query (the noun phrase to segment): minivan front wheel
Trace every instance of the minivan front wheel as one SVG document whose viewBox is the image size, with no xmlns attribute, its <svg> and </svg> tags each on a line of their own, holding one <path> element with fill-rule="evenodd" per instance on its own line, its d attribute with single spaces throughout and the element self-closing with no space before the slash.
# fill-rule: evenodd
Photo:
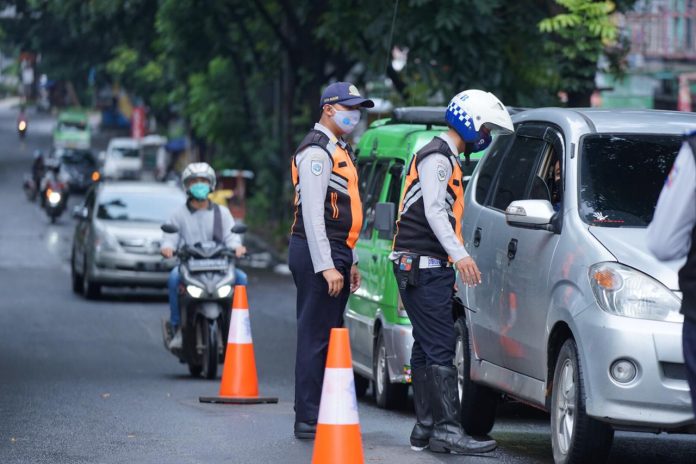
<svg viewBox="0 0 696 464">
<path fill-rule="evenodd" d="M 554 459 L 556 464 L 578 464 L 590 462 L 600 463 L 605 462 L 609 453 L 614 433 L 613 429 L 609 425 L 592 418 L 586 414 L 583 370 L 580 364 L 576 342 L 572 339 L 567 339 L 563 345 L 559 353 L 554 371 L 551 404 L 551 434 Z"/>
<path fill-rule="evenodd" d="M 471 361 L 471 345 L 465 317 L 460 317 L 454 325 L 457 332 L 457 339 L 455 347 L 455 365 L 457 369 L 459 392 L 461 405 L 460 420 L 463 427 L 468 434 L 477 436 L 486 435 L 491 431 L 494 425 L 497 407 L 500 395 L 491 389 L 473 382 L 470 377 Z"/>
</svg>

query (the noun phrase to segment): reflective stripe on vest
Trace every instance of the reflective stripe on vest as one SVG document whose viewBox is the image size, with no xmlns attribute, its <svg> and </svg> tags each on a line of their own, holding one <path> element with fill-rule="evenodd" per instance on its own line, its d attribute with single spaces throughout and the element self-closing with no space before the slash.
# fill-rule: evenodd
<svg viewBox="0 0 696 464">
<path fill-rule="evenodd" d="M 415 154 L 410 163 L 401 200 L 399 218 L 397 222 L 397 231 L 393 245 L 394 251 L 406 251 L 439 258 L 445 260 L 451 260 L 447 253 L 440 243 L 427 221 L 417 166 L 425 158 L 434 154 L 442 154 L 448 158 L 452 167 L 452 174 L 447 183 L 446 208 L 450 223 L 459 241 L 463 243 L 461 226 L 464 210 L 464 201 L 463 174 L 457 157 L 453 154 L 445 141 L 436 137 Z"/>
<path fill-rule="evenodd" d="M 326 152 L 332 162 L 332 169 L 330 179 L 325 198 L 324 219 L 327 238 L 331 241 L 344 243 L 352 249 L 357 241 L 363 222 L 362 202 L 359 195 L 357 170 L 351 156 L 344 148 L 339 145 L 337 140 L 333 141 L 321 131 L 312 130 L 304 139 L 295 153 L 292 163 L 292 181 L 295 188 L 295 218 L 292 228 L 292 234 L 306 239 L 306 236 L 301 206 L 302 198 L 296 161 L 297 154 L 311 146 L 318 146 Z"/>
</svg>

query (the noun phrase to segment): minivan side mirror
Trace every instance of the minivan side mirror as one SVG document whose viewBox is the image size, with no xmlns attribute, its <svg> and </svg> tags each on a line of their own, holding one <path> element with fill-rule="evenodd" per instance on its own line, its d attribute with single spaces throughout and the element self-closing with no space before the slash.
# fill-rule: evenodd
<svg viewBox="0 0 696 464">
<path fill-rule="evenodd" d="M 78 205 L 73 208 L 72 212 L 72 216 L 74 219 L 81 220 L 87 220 L 89 215 L 88 208 L 83 205 Z"/>
<path fill-rule="evenodd" d="M 378 237 L 381 239 L 385 239 L 389 240 L 393 239 L 395 231 L 395 223 L 396 207 L 394 203 L 390 202 L 383 203 L 377 203 L 375 206 L 375 213 L 374 228 L 379 232 Z"/>
<path fill-rule="evenodd" d="M 547 200 L 521 200 L 512 202 L 505 211 L 505 215 L 506 221 L 510 226 L 524 228 L 541 230 L 554 231 L 555 229 L 551 223 L 555 212 L 551 203 Z"/>
</svg>

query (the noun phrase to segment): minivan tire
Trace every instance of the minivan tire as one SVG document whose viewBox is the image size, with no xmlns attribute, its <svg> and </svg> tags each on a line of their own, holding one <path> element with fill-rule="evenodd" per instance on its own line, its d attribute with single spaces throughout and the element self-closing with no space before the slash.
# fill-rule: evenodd
<svg viewBox="0 0 696 464">
<path fill-rule="evenodd" d="M 460 317 L 455 324 L 457 339 L 455 351 L 455 365 L 457 369 L 461 404 L 460 421 L 467 434 L 478 436 L 487 435 L 492 429 L 495 423 L 497 406 L 501 395 L 490 388 L 477 384 L 471 380 L 470 374 L 471 364 L 471 343 L 465 317 Z"/>
<path fill-rule="evenodd" d="M 85 255 L 83 259 L 83 267 L 82 280 L 83 296 L 87 299 L 94 299 L 98 298 L 101 294 L 101 285 L 97 283 L 93 282 L 89 279 L 88 271 L 89 267 L 87 259 L 87 255 Z"/>
<path fill-rule="evenodd" d="M 75 253 L 74 248 L 71 254 L 71 277 L 72 291 L 76 294 L 80 295 L 83 291 L 83 279 L 82 275 L 77 272 L 77 268 L 75 262 Z"/>
<path fill-rule="evenodd" d="M 558 355 L 554 370 L 551 403 L 551 432 L 553 456 L 556 464 L 581 464 L 590 462 L 597 464 L 606 462 L 612 444 L 614 432 L 611 426 L 590 417 L 586 413 L 583 368 L 579 361 L 577 346 L 574 339 L 570 338 L 564 342 Z"/>
<path fill-rule="evenodd" d="M 389 376 L 386 355 L 386 346 L 384 340 L 383 333 L 380 331 L 378 336 L 373 358 L 373 364 L 374 386 L 373 390 L 376 403 L 380 408 L 389 409 L 400 409 L 405 407 L 408 399 L 408 384 L 397 384 L 391 383 Z"/>
</svg>

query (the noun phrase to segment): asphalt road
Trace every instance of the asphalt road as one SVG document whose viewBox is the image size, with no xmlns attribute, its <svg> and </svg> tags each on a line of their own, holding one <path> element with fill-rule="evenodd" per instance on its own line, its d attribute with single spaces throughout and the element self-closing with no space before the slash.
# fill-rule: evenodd
<svg viewBox="0 0 696 464">
<path fill-rule="evenodd" d="M 0 102 L 0 338 L 0 463 L 307 463 L 311 461 L 312 443 L 293 439 L 293 383 L 295 340 L 294 289 L 290 278 L 265 271 L 251 271 L 249 290 L 253 334 L 261 394 L 280 397 L 278 405 L 232 406 L 199 404 L 197 396 L 216 394 L 220 382 L 190 379 L 185 368 L 163 349 L 160 332 L 160 319 L 168 314 L 165 292 L 113 290 L 97 301 L 87 301 L 70 291 L 69 258 L 73 221 L 67 214 L 54 226 L 37 206 L 26 201 L 21 190 L 22 175 L 29 170 L 33 148 L 49 148 L 50 120 L 32 117 L 27 142 L 20 144 L 14 131 L 15 110 Z M 407 437 L 413 422 L 412 411 L 381 411 L 370 398 L 358 402 L 365 458 L 368 463 L 426 463 L 461 462 L 552 463 L 548 418 L 545 414 L 513 403 L 503 406 L 492 434 L 500 448 L 484 457 L 459 457 L 410 451 Z M 618 433 L 609 462 L 616 463 L 696 463 L 695 437 Z"/>
</svg>

